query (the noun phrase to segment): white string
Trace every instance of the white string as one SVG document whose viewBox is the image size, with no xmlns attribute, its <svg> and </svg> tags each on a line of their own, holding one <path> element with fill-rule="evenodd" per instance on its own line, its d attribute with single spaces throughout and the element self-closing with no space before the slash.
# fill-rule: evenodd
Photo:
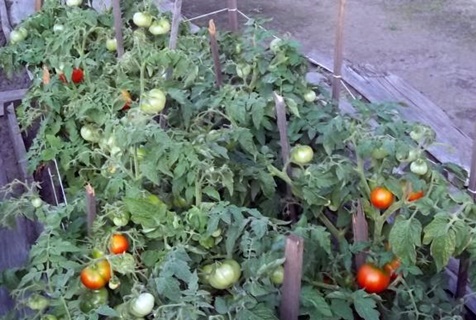
<svg viewBox="0 0 476 320">
<path fill-rule="evenodd" d="M 188 22 L 203 18 L 208 16 L 212 15 L 229 10 L 228 8 L 224 8 L 224 9 L 217 10 L 209 13 L 197 16 L 192 18 L 186 19 L 185 18 L 184 22 Z"/>
</svg>

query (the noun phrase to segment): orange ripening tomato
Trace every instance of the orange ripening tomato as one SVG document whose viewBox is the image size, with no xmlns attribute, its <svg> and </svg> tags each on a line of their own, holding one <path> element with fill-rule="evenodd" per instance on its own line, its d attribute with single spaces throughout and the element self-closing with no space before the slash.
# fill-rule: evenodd
<svg viewBox="0 0 476 320">
<path fill-rule="evenodd" d="M 107 284 L 111 277 L 111 267 L 109 263 L 106 259 L 104 259 L 88 266 L 82 270 L 80 275 L 80 279 L 83 285 L 87 288 L 93 290 L 97 290 L 103 288 Z"/>
<path fill-rule="evenodd" d="M 388 208 L 394 201 L 394 196 L 389 190 L 384 187 L 375 187 L 371 192 L 370 196 L 370 200 L 373 206 L 379 209 L 383 210 Z"/>
<path fill-rule="evenodd" d="M 398 258 L 396 258 L 391 261 L 385 264 L 383 268 L 387 274 L 389 274 L 392 280 L 396 278 L 397 274 L 396 271 L 401 265 L 401 260 Z"/>
<path fill-rule="evenodd" d="M 418 200 L 424 196 L 424 192 L 421 190 L 419 191 L 417 191 L 413 192 L 413 191 L 408 194 L 407 199 L 409 201 L 414 201 Z"/>
<path fill-rule="evenodd" d="M 125 104 L 124 105 L 121 110 L 125 111 L 126 110 L 130 109 L 130 107 L 132 100 L 130 93 L 126 90 L 121 90 L 121 97 Z"/>
<path fill-rule="evenodd" d="M 127 237 L 121 234 L 114 234 L 111 238 L 110 242 L 109 247 L 110 252 L 114 254 L 121 254 L 127 251 L 129 247 L 129 243 L 128 242 Z"/>
<path fill-rule="evenodd" d="M 357 275 L 357 282 L 360 288 L 363 288 L 366 292 L 371 293 L 379 293 L 387 289 L 387 288 L 390 283 L 390 275 L 383 270 L 370 263 L 364 263 L 359 269 Z"/>
</svg>

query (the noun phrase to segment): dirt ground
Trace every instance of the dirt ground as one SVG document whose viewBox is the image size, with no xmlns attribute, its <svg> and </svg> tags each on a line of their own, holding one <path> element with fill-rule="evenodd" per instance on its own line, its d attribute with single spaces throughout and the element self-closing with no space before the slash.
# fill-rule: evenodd
<svg viewBox="0 0 476 320">
<path fill-rule="evenodd" d="M 344 55 L 345 59 L 354 64 L 371 64 L 382 70 L 398 75 L 425 95 L 448 114 L 457 128 L 474 138 L 474 122 L 476 118 L 476 0 L 361 0 L 347 2 Z M 266 28 L 277 31 L 279 35 L 288 35 L 300 42 L 304 53 L 315 51 L 331 56 L 333 52 L 335 37 L 335 28 L 339 0 L 301 0 L 297 1 L 281 0 L 238 0 L 238 8 L 247 15 L 254 18 L 268 18 L 273 19 L 265 23 Z M 226 0 L 183 0 L 183 13 L 188 17 L 194 17 L 226 7 Z M 207 22 L 210 17 L 198 21 L 202 23 Z M 226 13 L 220 13 L 221 17 L 226 17 Z"/>
</svg>

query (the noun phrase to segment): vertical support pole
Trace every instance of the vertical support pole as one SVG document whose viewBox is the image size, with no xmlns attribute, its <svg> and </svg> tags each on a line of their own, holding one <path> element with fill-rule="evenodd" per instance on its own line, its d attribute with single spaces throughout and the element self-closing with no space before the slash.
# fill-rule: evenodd
<svg viewBox="0 0 476 320">
<path fill-rule="evenodd" d="M 297 320 L 299 315 L 301 283 L 304 241 L 302 238 L 295 235 L 291 235 L 286 238 L 285 250 L 284 279 L 282 289 L 282 298 L 280 304 L 280 320 Z"/>
<path fill-rule="evenodd" d="M 283 97 L 275 92 L 273 93 L 275 104 L 277 123 L 278 128 L 280 137 L 281 155 L 283 164 L 286 166 L 289 160 L 290 150 L 289 140 L 287 134 L 287 130 L 286 109 L 284 99 Z M 293 204 L 288 203 L 286 209 L 292 222 L 297 220 L 297 216 L 295 208 Z M 292 193 L 291 186 L 286 185 L 286 196 L 288 199 L 292 198 Z M 288 165 L 287 170 L 287 174 L 291 176 L 291 169 Z"/>
<path fill-rule="evenodd" d="M 35 11 L 37 12 L 41 10 L 43 2 L 42 0 L 34 0 L 35 2 Z"/>
<path fill-rule="evenodd" d="M 175 50 L 177 45 L 179 28 L 180 24 L 181 16 L 182 0 L 176 0 L 174 6 L 172 19 L 171 32 L 169 42 L 169 46 L 168 46 L 170 50 Z"/>
<path fill-rule="evenodd" d="M 10 39 L 11 27 L 10 23 L 6 4 L 6 0 L 0 0 L 0 19 L 2 30 L 7 41 L 11 40 Z"/>
<path fill-rule="evenodd" d="M 346 0 L 340 0 L 339 5 L 338 18 L 336 32 L 336 41 L 334 55 L 334 65 L 332 87 L 332 99 L 338 106 L 340 97 L 341 79 L 343 56 L 343 34 L 345 15 L 346 4 Z"/>
<path fill-rule="evenodd" d="M 122 29 L 122 15 L 121 11 L 120 0 L 113 0 L 112 2 L 114 21 L 115 36 L 117 43 L 117 54 L 118 58 L 122 57 L 124 53 L 124 45 Z"/>
<path fill-rule="evenodd" d="M 238 19 L 237 4 L 237 0 L 228 0 L 228 10 L 229 24 L 231 31 L 236 32 L 238 31 Z"/>
<path fill-rule="evenodd" d="M 354 244 L 360 242 L 364 242 L 368 241 L 368 225 L 365 217 L 364 210 L 360 199 L 357 204 L 356 212 L 352 216 L 352 224 L 354 239 Z M 365 263 L 366 258 L 366 254 L 363 252 L 361 252 L 356 255 L 354 260 L 356 268 L 359 269 L 361 265 Z"/>
<path fill-rule="evenodd" d="M 458 275 L 455 294 L 455 298 L 459 299 L 463 298 L 466 294 L 466 289 L 468 281 L 468 277 L 470 266 L 470 257 L 467 252 L 463 252 L 459 258 L 459 264 Z M 470 173 L 468 187 L 468 192 L 471 196 L 474 202 L 476 199 L 476 142 L 473 142 L 472 151 L 472 155 Z"/>
<path fill-rule="evenodd" d="M 216 88 L 220 88 L 222 84 L 222 74 L 219 56 L 219 50 L 217 41 L 216 36 L 216 28 L 213 20 L 212 18 L 209 22 L 209 28 L 208 28 L 210 40 L 211 51 L 213 59 L 216 79 Z"/>
<path fill-rule="evenodd" d="M 93 187 L 89 184 L 85 186 L 86 196 L 86 207 L 87 221 L 87 225 L 88 235 L 91 236 L 92 234 L 92 229 L 93 223 L 96 217 L 97 208 L 96 207 L 96 202 L 95 191 Z"/>
</svg>

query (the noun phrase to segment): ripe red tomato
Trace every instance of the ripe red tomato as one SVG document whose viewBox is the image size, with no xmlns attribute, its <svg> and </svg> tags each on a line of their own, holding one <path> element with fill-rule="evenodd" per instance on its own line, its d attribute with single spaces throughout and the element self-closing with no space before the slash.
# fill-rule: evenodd
<svg viewBox="0 0 476 320">
<path fill-rule="evenodd" d="M 362 288 L 369 293 L 379 293 L 385 290 L 388 286 L 390 282 L 390 275 L 383 270 L 370 263 L 364 263 L 359 269 L 357 273 L 357 282 L 360 288 Z"/>
<path fill-rule="evenodd" d="M 424 195 L 424 193 L 421 189 L 420 191 L 410 192 L 407 198 L 408 201 L 415 201 L 423 197 Z"/>
<path fill-rule="evenodd" d="M 127 251 L 129 246 L 128 240 L 127 240 L 126 236 L 125 236 L 121 234 L 113 234 L 110 241 L 109 248 L 110 252 L 114 254 L 121 254 Z"/>
<path fill-rule="evenodd" d="M 77 84 L 83 81 L 84 75 L 84 73 L 82 69 L 78 68 L 74 68 L 72 72 L 71 81 L 72 79 L 73 83 Z"/>
<path fill-rule="evenodd" d="M 396 270 L 400 267 L 401 263 L 401 260 L 398 258 L 396 258 L 394 259 L 386 264 L 385 264 L 383 268 L 388 275 L 390 275 L 390 276 L 392 280 L 396 278 L 397 275 Z"/>
<path fill-rule="evenodd" d="M 104 259 L 88 266 L 82 270 L 80 275 L 80 279 L 83 285 L 87 288 L 93 290 L 97 290 L 103 288 L 107 284 L 111 277 L 111 266 L 107 260 Z"/>
<path fill-rule="evenodd" d="M 392 204 L 394 200 L 394 196 L 389 190 L 384 187 L 375 187 L 371 192 L 370 196 L 370 200 L 373 206 L 377 208 L 382 210 L 386 209 Z"/>
</svg>

